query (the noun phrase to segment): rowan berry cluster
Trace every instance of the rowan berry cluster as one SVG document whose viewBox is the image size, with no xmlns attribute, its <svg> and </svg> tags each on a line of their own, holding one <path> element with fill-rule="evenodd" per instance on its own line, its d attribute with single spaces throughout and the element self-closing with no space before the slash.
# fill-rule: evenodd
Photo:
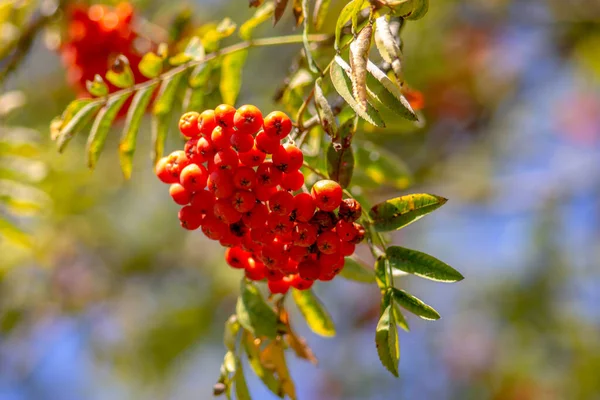
<svg viewBox="0 0 600 400">
<path fill-rule="evenodd" d="M 122 54 L 128 58 L 136 81 L 145 81 L 137 67 L 142 55 L 135 49 L 134 43 L 138 37 L 133 28 L 134 11 L 132 5 L 126 2 L 122 2 L 113 7 L 97 4 L 88 7 L 82 4 L 76 4 L 69 7 L 67 13 L 68 24 L 64 41 L 60 48 L 61 58 L 67 70 L 67 81 L 73 86 L 82 91 L 85 89 L 86 81 L 93 81 L 96 74 L 103 76 L 105 72 L 117 55 Z M 118 88 L 108 84 L 111 92 Z"/>
<path fill-rule="evenodd" d="M 343 199 L 343 191 L 338 183 L 330 180 L 320 180 L 314 184 L 310 193 L 301 190 L 304 186 L 304 176 L 300 170 L 304 160 L 302 151 L 291 142 L 282 143 L 292 130 L 292 121 L 284 112 L 274 111 L 263 118 L 259 109 L 251 104 L 236 109 L 228 105 L 221 105 L 212 110 L 184 113 L 179 122 L 179 130 L 189 139 L 183 150 L 175 151 L 157 162 L 156 173 L 160 180 L 170 185 L 170 194 L 176 203 L 183 206 L 178 215 L 182 227 L 191 230 L 200 229 L 209 238 L 228 248 L 225 255 L 227 263 L 234 268 L 244 269 L 247 277 L 252 280 L 267 280 L 271 293 L 286 293 L 291 286 L 301 290 L 309 289 L 315 280 L 331 281 L 344 266 L 344 257 L 353 254 L 356 245 L 364 238 L 364 228 L 355 222 L 361 215 L 361 206 L 355 199 Z"/>
</svg>

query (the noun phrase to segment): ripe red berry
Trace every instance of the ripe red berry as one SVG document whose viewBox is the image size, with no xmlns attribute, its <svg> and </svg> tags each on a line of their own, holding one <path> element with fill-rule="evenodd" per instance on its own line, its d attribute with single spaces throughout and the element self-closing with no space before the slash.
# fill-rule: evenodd
<svg viewBox="0 0 600 400">
<path fill-rule="evenodd" d="M 301 150 L 297 147 L 289 143 L 279 147 L 272 155 L 272 160 L 276 167 L 283 172 L 291 172 L 299 170 L 303 163 L 303 154 Z"/>
<path fill-rule="evenodd" d="M 203 160 L 200 162 L 204 162 L 208 160 L 212 160 L 215 153 L 215 150 L 209 138 L 202 137 L 197 140 L 196 146 L 196 153 L 200 156 L 199 160 Z"/>
<path fill-rule="evenodd" d="M 155 168 L 155 172 L 158 178 L 164 183 L 175 183 L 179 181 L 179 177 L 177 174 L 173 174 L 170 169 L 169 164 L 168 157 L 162 157 L 157 163 Z"/>
<path fill-rule="evenodd" d="M 280 140 L 284 138 L 291 132 L 292 126 L 292 122 L 288 116 L 284 113 L 280 111 L 274 111 L 269 114 L 264 118 L 263 127 L 266 134 L 271 137 L 276 138 Z"/>
<path fill-rule="evenodd" d="M 246 166 L 251 167 L 256 167 L 262 164 L 266 157 L 265 153 L 257 149 L 254 145 L 249 151 L 239 153 L 239 158 L 241 163 Z"/>
<path fill-rule="evenodd" d="M 191 161 L 189 162 L 194 163 L 201 164 L 207 160 L 198 152 L 197 143 L 199 138 L 192 138 L 185 143 L 184 150 L 186 157 Z"/>
<path fill-rule="evenodd" d="M 293 225 L 288 216 L 284 216 L 274 213 L 270 213 L 267 219 L 267 223 L 268 227 L 271 231 L 273 233 L 277 235 L 281 235 L 292 231 Z"/>
<path fill-rule="evenodd" d="M 198 128 L 202 136 L 209 138 L 211 135 L 214 129 L 217 125 L 215 117 L 215 113 L 214 110 L 205 110 L 199 115 L 198 120 Z"/>
<path fill-rule="evenodd" d="M 337 223 L 337 219 L 336 214 L 332 212 L 320 211 L 316 211 L 310 221 L 310 223 L 315 225 L 319 227 L 323 230 L 327 230 L 333 228 Z"/>
<path fill-rule="evenodd" d="M 277 186 L 281 181 L 282 177 L 282 173 L 276 168 L 272 162 L 265 162 L 257 168 L 257 180 L 259 184 L 264 186 L 271 187 Z"/>
<path fill-rule="evenodd" d="M 228 225 L 224 223 L 212 215 L 209 215 L 204 218 L 202 225 L 202 230 L 205 235 L 210 239 L 215 240 L 219 240 L 223 237 L 228 233 L 229 229 Z"/>
<path fill-rule="evenodd" d="M 242 216 L 241 213 L 236 210 L 229 199 L 218 199 L 215 203 L 213 208 L 215 217 L 216 217 L 227 225 L 232 224 L 240 220 Z"/>
<path fill-rule="evenodd" d="M 341 186 L 337 182 L 330 180 L 320 180 L 313 185 L 311 192 L 312 195 L 318 208 L 324 211 L 333 211 L 341 204 L 343 192 Z"/>
<path fill-rule="evenodd" d="M 293 195 L 286 191 L 278 191 L 272 195 L 269 199 L 268 203 L 270 211 L 279 215 L 288 216 L 291 212 L 293 208 L 294 199 Z"/>
<path fill-rule="evenodd" d="M 285 274 L 277 268 L 268 268 L 266 264 L 265 265 L 267 278 L 268 282 L 281 280 L 285 278 Z"/>
<path fill-rule="evenodd" d="M 241 219 L 240 220 L 234 223 L 229 225 L 229 231 L 235 236 L 241 239 L 243 239 L 248 232 L 249 232 L 249 228 L 245 225 Z"/>
<path fill-rule="evenodd" d="M 214 204 L 216 200 L 214 194 L 206 190 L 200 190 L 193 194 L 190 202 L 190 206 L 196 210 L 204 214 L 213 214 Z"/>
<path fill-rule="evenodd" d="M 228 264 L 232 267 L 238 269 L 245 268 L 249 265 L 249 260 L 251 257 L 250 253 L 246 252 L 239 247 L 231 247 L 226 250 L 225 255 L 225 259 Z"/>
<path fill-rule="evenodd" d="M 299 262 L 303 261 L 308 257 L 309 253 L 308 248 L 295 245 L 293 245 L 289 248 L 288 252 L 288 256 L 293 260 L 297 262 Z"/>
<path fill-rule="evenodd" d="M 267 206 L 263 203 L 256 203 L 253 208 L 242 216 L 242 219 L 245 225 L 252 229 L 260 228 L 265 226 L 268 215 L 269 214 Z"/>
<path fill-rule="evenodd" d="M 341 219 L 347 222 L 353 222 L 357 220 L 361 217 L 362 213 L 362 208 L 359 202 L 354 199 L 345 199 L 340 203 L 338 215 Z"/>
<path fill-rule="evenodd" d="M 192 198 L 192 192 L 188 190 L 180 184 L 175 183 L 169 187 L 169 193 L 176 204 L 185 205 L 189 204 Z"/>
<path fill-rule="evenodd" d="M 182 115 L 179 121 L 179 130 L 184 136 L 192 138 L 196 137 L 200 135 L 200 129 L 198 125 L 198 121 L 200 114 L 194 111 L 190 111 Z"/>
<path fill-rule="evenodd" d="M 314 214 L 316 207 L 314 200 L 310 194 L 306 193 L 300 193 L 294 196 L 294 208 L 292 213 L 296 221 L 301 222 L 306 222 L 310 221 Z"/>
<path fill-rule="evenodd" d="M 210 173 L 207 182 L 208 189 L 219 199 L 223 198 L 227 198 L 231 196 L 234 192 L 233 177 L 230 171 L 224 170 L 217 170 Z"/>
<path fill-rule="evenodd" d="M 260 110 L 256 107 L 252 105 L 243 105 L 235 112 L 233 121 L 235 126 L 238 131 L 243 132 L 249 134 L 255 134 L 258 130 L 262 128 L 263 122 L 262 114 Z"/>
<path fill-rule="evenodd" d="M 225 170 L 233 171 L 237 167 L 239 163 L 239 159 L 236 151 L 230 148 L 226 148 L 217 152 L 213 157 L 214 167 L 218 169 Z"/>
<path fill-rule="evenodd" d="M 230 129 L 234 127 L 233 119 L 236 112 L 235 108 L 229 105 L 221 104 L 215 108 L 215 119 L 218 125 L 224 128 L 230 128 Z"/>
<path fill-rule="evenodd" d="M 246 213 L 250 211 L 255 207 L 256 203 L 256 198 L 253 193 L 248 191 L 239 190 L 234 193 L 231 202 L 236 211 L 242 213 Z"/>
<path fill-rule="evenodd" d="M 253 258 L 249 258 L 248 263 L 245 268 L 245 274 L 247 278 L 254 281 L 258 281 L 262 280 L 266 278 L 267 271 L 265 265 L 261 262 Z"/>
<path fill-rule="evenodd" d="M 210 135 L 211 139 L 212 145 L 215 150 L 221 150 L 227 148 L 231 146 L 230 142 L 231 136 L 233 132 L 229 129 L 221 126 L 217 126 Z"/>
<path fill-rule="evenodd" d="M 259 183 L 257 183 L 254 188 L 253 191 L 256 196 L 257 199 L 264 202 L 267 202 L 272 195 L 277 192 L 277 190 L 275 186 L 266 186 Z"/>
<path fill-rule="evenodd" d="M 267 154 L 272 154 L 279 148 L 280 144 L 280 139 L 273 137 L 268 136 L 264 131 L 260 131 L 256 136 L 255 140 L 257 149 Z"/>
<path fill-rule="evenodd" d="M 193 230 L 198 229 L 203 221 L 203 215 L 197 211 L 190 206 L 184 206 L 179 212 L 178 217 L 180 221 L 182 227 L 188 230 Z"/>
<path fill-rule="evenodd" d="M 290 281 L 286 279 L 282 278 L 278 280 L 269 280 L 268 283 L 268 287 L 271 293 L 276 294 L 283 294 L 287 293 L 290 287 Z"/>
<path fill-rule="evenodd" d="M 179 182 L 179 176 L 183 168 L 190 164 L 190 161 L 183 150 L 177 150 L 168 155 L 167 158 L 166 168 L 172 176 L 176 176 Z"/>
<path fill-rule="evenodd" d="M 340 244 L 340 251 L 341 255 L 345 256 L 349 256 L 353 254 L 355 250 L 356 245 L 352 243 L 344 241 L 343 240 Z"/>
<path fill-rule="evenodd" d="M 230 143 L 233 148 L 237 151 L 241 153 L 248 152 L 253 148 L 254 144 L 254 138 L 251 134 L 247 133 L 239 132 L 234 132 L 230 138 Z"/>
<path fill-rule="evenodd" d="M 233 178 L 233 182 L 236 188 L 244 190 L 248 190 L 252 189 L 256 182 L 256 172 L 252 168 L 244 166 L 240 166 L 235 172 Z"/>
<path fill-rule="evenodd" d="M 314 282 L 314 281 L 307 280 L 303 278 L 298 274 L 294 274 L 296 275 L 291 275 L 291 280 L 290 282 L 291 286 L 299 290 L 307 290 L 311 288 Z"/>
<path fill-rule="evenodd" d="M 202 190 L 206 187 L 208 175 L 208 171 L 206 169 L 203 165 L 194 164 L 190 164 L 184 168 L 181 172 L 180 177 L 180 181 L 181 185 L 191 192 L 194 192 Z"/>
<path fill-rule="evenodd" d="M 313 281 L 318 279 L 320 274 L 320 266 L 317 262 L 310 260 L 306 260 L 299 263 L 298 268 L 298 274 L 302 279 Z"/>
<path fill-rule="evenodd" d="M 225 233 L 225 234 L 219 241 L 219 242 L 221 246 L 230 248 L 235 247 L 240 247 L 241 245 L 241 238 L 236 236 L 229 231 Z"/>
<path fill-rule="evenodd" d="M 294 228 L 292 235 L 294 245 L 302 247 L 308 247 L 312 245 L 317 239 L 317 228 L 313 225 L 306 223 L 298 223 Z"/>
<path fill-rule="evenodd" d="M 355 237 L 350 241 L 351 243 L 356 244 L 360 243 L 364 238 L 365 236 L 365 228 L 361 225 L 357 223 L 354 223 L 354 227 L 355 227 L 357 233 Z"/>
<path fill-rule="evenodd" d="M 267 226 L 252 228 L 250 233 L 252 240 L 256 243 L 260 245 L 269 245 L 274 240 L 275 236 Z"/>
<path fill-rule="evenodd" d="M 336 232 L 339 237 L 342 241 L 350 242 L 355 238 L 358 233 L 358 231 L 354 224 L 350 222 L 345 222 L 344 220 L 340 220 L 336 226 Z"/>
<path fill-rule="evenodd" d="M 326 231 L 318 235 L 317 240 L 317 246 L 320 252 L 324 254 L 333 254 L 338 252 L 340 247 L 340 240 L 338 236 L 335 232 L 330 231 Z"/>
<path fill-rule="evenodd" d="M 282 174 L 282 179 L 280 185 L 284 190 L 293 191 L 299 190 L 303 186 L 304 182 L 304 175 L 299 171 L 294 171 Z"/>
<path fill-rule="evenodd" d="M 319 263 L 322 269 L 336 273 L 342 269 L 344 265 L 344 260 L 343 256 L 339 253 L 327 254 L 321 253 L 319 256 Z"/>
</svg>

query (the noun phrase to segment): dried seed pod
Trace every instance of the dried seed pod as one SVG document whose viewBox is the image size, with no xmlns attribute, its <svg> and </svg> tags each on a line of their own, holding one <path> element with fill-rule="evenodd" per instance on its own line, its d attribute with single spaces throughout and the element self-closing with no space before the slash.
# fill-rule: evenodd
<svg viewBox="0 0 600 400">
<path fill-rule="evenodd" d="M 351 74 L 353 90 L 353 95 L 363 109 L 366 110 L 367 106 L 367 94 L 366 81 L 367 69 L 366 69 L 371 42 L 372 33 L 373 29 L 371 24 L 367 24 L 360 32 L 350 46 L 350 55 L 349 59 L 352 72 Z"/>
</svg>

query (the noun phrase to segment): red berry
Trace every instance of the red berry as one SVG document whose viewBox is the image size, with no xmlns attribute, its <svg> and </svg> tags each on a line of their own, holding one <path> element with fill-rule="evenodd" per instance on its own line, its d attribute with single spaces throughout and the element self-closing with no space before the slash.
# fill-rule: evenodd
<svg viewBox="0 0 600 400">
<path fill-rule="evenodd" d="M 265 153 L 259 150 L 254 146 L 249 151 L 245 152 L 239 153 L 239 158 L 241 163 L 246 166 L 251 167 L 256 167 L 262 164 L 266 157 Z"/>
<path fill-rule="evenodd" d="M 219 220 L 215 216 L 209 215 L 204 218 L 202 226 L 202 230 L 205 235 L 210 239 L 215 240 L 219 240 L 227 234 L 229 229 L 228 225 Z"/>
<path fill-rule="evenodd" d="M 179 150 L 173 152 L 167 156 L 167 162 L 166 167 L 169 172 L 172 176 L 176 176 L 178 182 L 181 170 L 191 163 L 183 150 Z"/>
<path fill-rule="evenodd" d="M 199 115 L 198 120 L 198 128 L 202 136 L 209 138 L 211 135 L 214 129 L 217 125 L 215 117 L 215 113 L 214 110 L 205 110 Z"/>
<path fill-rule="evenodd" d="M 341 219 L 347 222 L 353 222 L 357 220 L 361 217 L 362 213 L 362 208 L 359 202 L 354 199 L 344 199 L 340 204 L 338 213 L 340 218 Z"/>
<path fill-rule="evenodd" d="M 338 236 L 335 232 L 330 231 L 326 231 L 318 235 L 317 240 L 317 246 L 320 252 L 324 254 L 333 254 L 338 252 L 340 247 L 340 240 Z"/>
<path fill-rule="evenodd" d="M 239 247 L 241 244 L 241 239 L 230 232 L 229 231 L 225 233 L 225 234 L 219 241 L 219 242 L 221 246 L 230 248 L 235 247 Z"/>
<path fill-rule="evenodd" d="M 316 225 L 322 230 L 328 230 L 332 228 L 336 225 L 338 220 L 336 215 L 332 212 L 322 211 L 316 211 L 310 221 L 310 223 Z"/>
<path fill-rule="evenodd" d="M 245 274 L 247 278 L 254 281 L 258 281 L 262 280 L 266 278 L 267 270 L 263 263 L 250 257 L 248 264 L 245 269 Z"/>
<path fill-rule="evenodd" d="M 340 244 L 340 253 L 344 256 L 349 256 L 353 254 L 355 250 L 356 245 L 352 243 L 344 241 L 343 240 Z"/>
<path fill-rule="evenodd" d="M 180 221 L 182 227 L 189 230 L 193 230 L 198 229 L 203 221 L 203 217 L 201 213 L 194 209 L 190 206 L 184 206 L 179 212 L 178 217 Z"/>
<path fill-rule="evenodd" d="M 354 227 L 355 227 L 357 233 L 355 237 L 350 241 L 351 243 L 356 244 L 360 243 L 364 238 L 365 234 L 365 228 L 361 225 L 357 223 L 354 223 Z"/>
<path fill-rule="evenodd" d="M 304 182 L 304 175 L 298 170 L 282 174 L 282 179 L 280 185 L 284 190 L 293 191 L 299 190 L 303 186 Z"/>
<path fill-rule="evenodd" d="M 303 278 L 298 274 L 291 276 L 291 283 L 290 281 L 291 286 L 299 290 L 307 290 L 311 288 L 314 282 L 314 281 L 307 280 Z"/>
<path fill-rule="evenodd" d="M 271 137 L 267 135 L 263 130 L 257 134 L 255 139 L 256 143 L 256 147 L 261 151 L 268 154 L 272 154 L 279 148 L 280 144 L 280 139 Z"/>
<path fill-rule="evenodd" d="M 190 164 L 184 168 L 181 172 L 180 177 L 180 181 L 181 185 L 191 192 L 194 192 L 202 190 L 206 187 L 208 176 L 208 172 L 203 165 L 194 164 Z"/>
<path fill-rule="evenodd" d="M 280 111 L 274 111 L 267 115 L 264 119 L 263 125 L 265 133 L 269 136 L 280 140 L 287 136 L 291 132 L 292 126 L 292 122 L 288 116 L 284 113 Z"/>
<path fill-rule="evenodd" d="M 275 237 L 271 230 L 265 226 L 262 227 L 252 228 L 250 234 L 253 241 L 258 244 L 263 245 L 267 245 L 271 243 Z"/>
<path fill-rule="evenodd" d="M 254 138 L 251 134 L 247 133 L 239 132 L 234 132 L 230 138 L 230 143 L 233 148 L 237 151 L 241 153 L 248 152 L 253 148 L 254 144 Z"/>
<path fill-rule="evenodd" d="M 243 239 L 248 232 L 249 232 L 249 228 L 245 225 L 241 219 L 240 220 L 234 223 L 229 225 L 229 231 L 235 236 Z"/>
<path fill-rule="evenodd" d="M 199 160 L 203 160 L 200 162 L 204 162 L 208 160 L 212 160 L 215 153 L 215 150 L 209 138 L 202 137 L 198 139 L 196 146 L 196 153 L 198 154 Z"/>
<path fill-rule="evenodd" d="M 218 125 L 225 128 L 230 128 L 230 129 L 234 127 L 233 119 L 236 112 L 235 108 L 229 105 L 221 104 L 215 108 L 215 119 Z"/>
<path fill-rule="evenodd" d="M 291 212 L 293 208 L 294 199 L 293 195 L 286 191 L 278 191 L 272 195 L 269 199 L 268 204 L 271 212 L 284 216 L 288 216 Z"/>
<path fill-rule="evenodd" d="M 256 107 L 252 105 L 243 105 L 236 111 L 233 119 L 234 125 L 238 131 L 243 132 L 249 134 L 255 134 L 258 130 L 262 128 L 263 122 L 262 114 L 260 110 Z"/>
<path fill-rule="evenodd" d="M 217 126 L 213 131 L 210 136 L 213 147 L 216 150 L 221 150 L 227 148 L 231 146 L 230 142 L 232 133 L 233 133 L 230 129 L 221 127 L 222 126 Z"/>
<path fill-rule="evenodd" d="M 292 231 L 293 225 L 288 216 L 284 216 L 274 213 L 270 213 L 267 219 L 267 223 L 268 227 L 274 234 L 279 235 L 287 233 Z"/>
<path fill-rule="evenodd" d="M 240 190 L 235 192 L 233 196 L 231 201 L 233 206 L 235 210 L 241 213 L 246 213 L 252 210 L 256 204 L 256 197 L 252 192 Z"/>
<path fill-rule="evenodd" d="M 290 287 L 290 281 L 283 278 L 282 278 L 278 280 L 269 280 L 268 283 L 268 287 L 271 293 L 276 294 L 283 294 L 287 293 Z"/>
<path fill-rule="evenodd" d="M 309 251 L 307 247 L 303 247 L 295 245 L 292 245 L 288 251 L 288 254 L 291 260 L 298 262 L 304 261 L 308 256 L 309 255 Z"/>
<path fill-rule="evenodd" d="M 264 186 L 271 187 L 277 186 L 281 181 L 282 177 L 282 173 L 276 168 L 272 162 L 265 162 L 257 168 L 257 180 L 259 184 Z"/>
<path fill-rule="evenodd" d="M 285 274 L 283 272 L 276 268 L 268 268 L 265 264 L 266 274 L 268 282 L 281 280 L 285 278 Z"/>
<path fill-rule="evenodd" d="M 214 194 L 206 190 L 202 190 L 195 192 L 192 196 L 190 204 L 191 207 L 204 214 L 213 214 L 214 204 L 216 200 Z"/>
<path fill-rule="evenodd" d="M 155 172 L 158 178 L 164 183 L 175 183 L 179 181 L 179 177 L 177 174 L 173 174 L 170 169 L 169 164 L 168 157 L 162 157 L 157 163 L 155 168 Z"/>
<path fill-rule="evenodd" d="M 233 178 L 233 182 L 236 188 L 244 190 L 249 190 L 255 185 L 256 181 L 256 174 L 253 168 L 242 166 L 235 171 Z"/>
<path fill-rule="evenodd" d="M 207 183 L 208 189 L 218 198 L 227 198 L 231 196 L 234 191 L 233 178 L 231 172 L 226 170 L 217 170 L 209 174 Z"/>
<path fill-rule="evenodd" d="M 220 199 L 215 202 L 213 209 L 215 217 L 216 217 L 227 225 L 235 223 L 241 219 L 241 213 L 236 210 L 229 199 Z"/>
<path fill-rule="evenodd" d="M 294 245 L 302 247 L 308 247 L 312 245 L 317 239 L 317 228 L 313 225 L 306 223 L 298 223 L 294 228 L 292 235 Z"/>
<path fill-rule="evenodd" d="M 279 265 L 280 266 L 287 262 L 287 256 L 284 251 L 283 245 L 277 243 L 274 240 L 271 244 L 264 246 L 260 254 L 260 259 L 265 265 L 269 269 L 279 269 Z"/>
<path fill-rule="evenodd" d="M 291 144 L 286 144 L 280 147 L 274 152 L 272 156 L 272 160 L 276 167 L 283 172 L 291 172 L 299 170 L 303 163 L 303 154 L 301 150 L 297 147 Z"/>
<path fill-rule="evenodd" d="M 192 138 L 185 143 L 184 150 L 187 158 L 193 163 L 201 164 L 207 160 L 198 152 L 197 143 L 199 138 Z"/>
<path fill-rule="evenodd" d="M 344 258 L 340 253 L 326 254 L 321 253 L 319 256 L 319 263 L 322 270 L 330 271 L 336 273 L 342 269 L 344 265 Z"/>
<path fill-rule="evenodd" d="M 246 268 L 249 264 L 249 260 L 251 257 L 250 253 L 246 252 L 239 247 L 231 247 L 226 250 L 225 255 L 225 259 L 228 264 L 232 267 L 238 269 Z"/>
<path fill-rule="evenodd" d="M 253 191 L 256 196 L 257 199 L 264 202 L 268 201 L 271 196 L 275 193 L 277 192 L 277 190 L 275 186 L 265 186 L 259 183 L 257 183 L 254 188 Z"/>
<path fill-rule="evenodd" d="M 298 268 L 298 274 L 302 278 L 308 280 L 313 281 L 318 279 L 320 274 L 320 264 L 315 261 L 310 260 L 306 260 L 299 263 Z"/>
<path fill-rule="evenodd" d="M 242 217 L 243 222 L 250 228 L 253 229 L 259 228 L 265 226 L 268 215 L 268 209 L 266 205 L 262 203 L 256 203 L 252 209 L 244 214 Z"/>
<path fill-rule="evenodd" d="M 192 192 L 188 190 L 180 184 L 174 182 L 169 188 L 169 193 L 173 199 L 175 203 L 181 205 L 185 205 L 189 204 L 192 198 Z"/>
<path fill-rule="evenodd" d="M 358 232 L 357 228 L 355 227 L 353 223 L 345 222 L 344 220 L 340 220 L 336 226 L 336 232 L 341 240 L 348 242 L 352 241 L 356 236 Z"/>
<path fill-rule="evenodd" d="M 198 122 L 200 114 L 194 111 L 190 111 L 182 115 L 179 121 L 179 127 L 180 131 L 184 136 L 192 138 L 196 137 L 200 135 L 200 129 L 198 125 Z"/>
<path fill-rule="evenodd" d="M 341 204 L 343 192 L 341 186 L 337 182 L 330 180 L 320 180 L 313 185 L 311 192 L 312 195 L 318 208 L 324 211 L 333 211 Z"/>
<path fill-rule="evenodd" d="M 295 220 L 301 222 L 306 222 L 310 221 L 314 214 L 316 207 L 315 202 L 311 195 L 307 193 L 300 193 L 294 196 L 294 209 L 292 214 L 295 216 Z"/>
<path fill-rule="evenodd" d="M 227 170 L 231 171 L 238 167 L 239 159 L 236 151 L 230 148 L 226 148 L 217 152 L 213 157 L 214 167 L 223 170 Z"/>
</svg>

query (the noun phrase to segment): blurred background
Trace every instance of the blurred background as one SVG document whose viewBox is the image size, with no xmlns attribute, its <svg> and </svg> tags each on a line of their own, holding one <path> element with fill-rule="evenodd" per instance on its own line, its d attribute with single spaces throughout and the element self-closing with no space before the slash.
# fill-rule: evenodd
<svg viewBox="0 0 600 400">
<path fill-rule="evenodd" d="M 364 285 L 339 279 L 315 287 L 336 322 L 338 337 L 329 340 L 311 333 L 296 313 L 291 319 L 319 358 L 318 368 L 289 356 L 300 399 L 600 399 L 600 220 L 600 0 L 450 0 L 432 2 L 426 18 L 407 24 L 403 31 L 406 77 L 411 86 L 424 94 L 426 123 L 417 128 L 399 123 L 383 131 L 360 130 L 402 158 L 415 178 L 412 186 L 401 191 L 388 184 L 375 186 L 376 197 L 385 198 L 409 192 L 431 192 L 450 199 L 445 207 L 394 235 L 394 243 L 432 254 L 459 270 L 467 279 L 450 286 L 408 277 L 397 283 L 438 309 L 443 319 L 432 323 L 408 315 L 411 333 L 400 331 L 400 379 L 394 379 L 379 363 L 373 340 L 381 296 L 375 285 Z M 18 174 L 19 184 L 0 179 L 0 211 L 30 235 L 26 238 L 14 233 L 13 241 L 0 241 L 0 399 L 210 399 L 224 352 L 222 341 L 223 324 L 234 309 L 240 275 L 224 265 L 221 246 L 178 227 L 177 207 L 153 174 L 149 157 L 149 123 L 141 130 L 132 181 L 123 181 L 117 155 L 118 131 L 112 132 L 95 172 L 86 169 L 84 135 L 75 139 L 65 153 L 59 155 L 49 137 L 49 122 L 76 96 L 49 35 L 38 37 L 24 62 L 3 85 L 0 112 L 0 139 L 19 149 L 18 155 L 0 158 L 0 174 Z M 264 111 L 277 109 L 271 100 L 299 46 L 251 50 L 238 103 L 254 103 Z M 134 1 L 139 17 L 149 20 L 160 34 L 186 6 L 198 23 L 230 17 L 240 23 L 253 13 L 245 0 L 179 2 Z M 246 369 L 254 399 L 269 399 L 273 397 Z M 334 0 L 325 30 L 331 30 L 343 2 Z M 291 14 L 274 30 L 279 34 L 292 33 Z M 27 194 L 28 202 L 11 201 L 11 193 Z M 172 136 L 167 151 L 182 147 L 178 138 Z M 6 21 L 0 28 L 2 41 L 12 30 Z M 258 37 L 276 34 L 270 26 L 263 26 Z"/>
</svg>

